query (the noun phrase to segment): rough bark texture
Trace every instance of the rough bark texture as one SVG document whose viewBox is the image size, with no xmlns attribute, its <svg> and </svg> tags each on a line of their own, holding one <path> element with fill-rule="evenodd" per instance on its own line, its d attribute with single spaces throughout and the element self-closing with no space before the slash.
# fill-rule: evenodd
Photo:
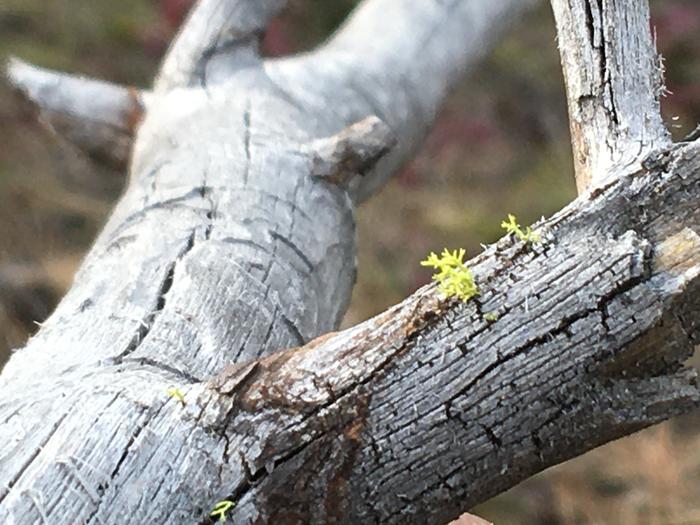
<svg viewBox="0 0 700 525">
<path fill-rule="evenodd" d="M 544 243 L 532 247 L 506 237 L 471 263 L 483 294 L 469 303 L 441 300 L 429 286 L 388 312 L 357 327 L 254 362 L 231 366 L 209 382 L 191 381 L 136 359 L 78 367 L 56 378 L 39 378 L 4 389 L 2 433 L 7 452 L 2 470 L 6 487 L 0 513 L 4 522 L 54 521 L 121 523 L 193 523 L 202 520 L 219 499 L 238 502 L 230 514 L 234 523 L 397 523 L 416 522 L 441 523 L 545 467 L 697 405 L 700 400 L 695 374 L 681 367 L 700 336 L 697 314 L 700 280 L 700 215 L 696 204 L 700 185 L 700 146 L 695 144 L 670 152 L 662 169 L 626 175 L 600 191 L 593 200 L 582 198 L 550 220 L 536 226 Z M 169 386 L 178 386 L 185 396 L 185 406 L 165 394 Z M 675 210 L 671 221 L 665 210 Z"/>
<path fill-rule="evenodd" d="M 227 514 L 234 523 L 441 523 L 545 467 L 698 405 L 700 396 L 694 373 L 681 366 L 700 336 L 697 319 L 700 278 L 700 146 L 693 144 L 656 151 L 640 169 L 618 168 L 609 180 L 536 228 L 544 241 L 532 246 L 506 237 L 471 262 L 482 295 L 466 303 L 441 299 L 431 285 L 380 316 L 344 332 L 311 339 L 336 327 L 348 300 L 354 276 L 354 205 L 377 189 L 418 143 L 450 84 L 470 61 L 483 54 L 499 28 L 529 2 L 368 0 L 318 52 L 266 63 L 255 55 L 255 39 L 279 1 L 201 1 L 165 61 L 134 144 L 128 189 L 58 309 L 26 347 L 15 353 L 0 378 L 0 523 L 205 523 L 218 500 L 237 503 Z M 377 162 L 396 137 L 399 145 Z"/>
<path fill-rule="evenodd" d="M 638 168 L 641 160 L 654 150 L 667 146 L 671 141 L 661 118 L 659 100 L 663 92 L 663 67 L 649 29 L 648 0 L 551 0 L 558 31 L 558 40 L 566 83 L 577 186 L 579 193 L 592 184 L 597 185 L 620 168 Z"/>
</svg>

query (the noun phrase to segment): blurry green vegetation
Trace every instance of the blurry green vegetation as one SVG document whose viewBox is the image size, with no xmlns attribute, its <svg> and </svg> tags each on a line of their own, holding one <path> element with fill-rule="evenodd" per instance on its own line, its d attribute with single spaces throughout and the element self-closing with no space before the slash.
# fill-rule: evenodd
<svg viewBox="0 0 700 525">
<path fill-rule="evenodd" d="M 156 4 L 142 0 L 123 0 L 119 2 L 99 0 L 4 0 L 0 4 L 0 55 L 5 56 L 12 54 L 20 56 L 24 59 L 43 66 L 82 73 L 126 83 L 147 84 L 151 79 L 155 60 L 162 50 L 158 45 L 148 53 L 144 53 L 144 46 L 153 27 L 158 24 Z"/>
<path fill-rule="evenodd" d="M 560 209 L 575 196 L 563 86 L 551 14 L 544 2 L 542 8 L 525 17 L 485 62 L 456 89 L 418 156 L 375 198 L 359 211 L 359 279 L 345 324 L 350 324 L 382 311 L 430 280 L 431 270 L 418 264 L 425 254 L 449 246 L 463 246 L 471 256 L 503 235 L 499 222 L 510 212 L 527 225 Z M 0 84 L 0 355 L 20 344 L 48 313 L 68 285 L 79 262 L 119 194 L 124 175 L 96 168 L 43 132 L 28 109 L 18 103 L 4 84 Z M 688 416 L 617 442 L 539 475 L 476 510 L 500 524 L 638 524 L 700 523 L 700 417 Z M 146 87 L 190 0 L 0 0 L 0 59 L 13 54 L 40 65 Z M 667 122 L 677 138 L 692 130 L 700 118 L 700 6 L 696 0 L 655 0 L 652 4 L 660 49 L 666 58 L 668 95 L 662 102 Z M 355 0 L 293 0 L 287 13 L 271 25 L 266 40 L 267 53 L 273 55 L 308 49 L 328 35 L 354 4 Z"/>
</svg>

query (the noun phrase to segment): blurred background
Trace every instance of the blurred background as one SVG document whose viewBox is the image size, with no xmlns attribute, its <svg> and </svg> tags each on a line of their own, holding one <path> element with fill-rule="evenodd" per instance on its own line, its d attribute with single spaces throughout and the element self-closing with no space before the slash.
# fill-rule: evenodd
<svg viewBox="0 0 700 525">
<path fill-rule="evenodd" d="M 455 91 L 419 155 L 383 191 L 359 211 L 359 279 L 345 324 L 354 324 L 400 300 L 430 279 L 430 272 L 417 263 L 431 250 L 465 247 L 471 255 L 501 236 L 500 222 L 510 211 L 526 224 L 553 213 L 575 197 L 564 94 L 552 16 L 546 1 L 526 17 Z M 27 107 L 0 81 L 0 363 L 48 316 L 68 285 L 80 261 L 120 193 L 125 176 L 95 166 L 43 130 Z M 700 524 L 700 414 L 692 414 L 613 443 L 543 473 L 478 508 L 475 512 L 499 524 Z M 0 60 L 12 54 L 39 65 L 138 86 L 149 86 L 160 59 L 192 0 L 0 0 Z M 662 101 L 665 119 L 677 140 L 692 130 L 700 117 L 700 4 L 697 0 L 652 0 L 652 21 L 665 62 L 668 94 Z M 278 55 L 308 49 L 330 34 L 355 4 L 355 0 L 291 0 L 289 9 L 270 26 L 265 44 L 267 54 Z"/>
</svg>

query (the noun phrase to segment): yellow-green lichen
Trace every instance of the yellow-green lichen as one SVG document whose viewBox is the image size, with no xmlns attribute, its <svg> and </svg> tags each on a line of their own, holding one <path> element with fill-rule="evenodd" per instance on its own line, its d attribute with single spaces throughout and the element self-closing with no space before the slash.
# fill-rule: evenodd
<svg viewBox="0 0 700 525">
<path fill-rule="evenodd" d="M 226 519 L 226 514 L 229 510 L 235 506 L 235 502 L 228 500 L 224 500 L 217 502 L 210 514 L 210 517 L 215 518 L 220 522 L 225 522 L 227 518 Z"/>
<path fill-rule="evenodd" d="M 541 239 L 538 233 L 532 231 L 531 227 L 529 225 L 524 231 L 519 224 L 518 224 L 515 216 L 511 214 L 508 214 L 507 220 L 502 221 L 501 226 L 508 234 L 512 234 L 521 241 L 532 244 L 539 243 Z"/>
<path fill-rule="evenodd" d="M 466 265 L 463 260 L 466 253 L 464 249 L 455 250 L 451 252 L 445 248 L 440 256 L 433 252 L 430 253 L 426 260 L 420 262 L 421 265 L 431 267 L 439 271 L 431 278 L 439 284 L 439 290 L 446 297 L 456 297 L 465 302 L 480 293 L 475 283 L 473 273 Z"/>
<path fill-rule="evenodd" d="M 499 316 L 497 312 L 488 312 L 483 315 L 484 320 L 488 322 L 494 322 L 498 320 Z"/>
<path fill-rule="evenodd" d="M 181 390 L 177 388 L 173 387 L 167 390 L 167 395 L 172 398 L 176 399 L 178 401 L 184 406 L 185 404 L 185 397 Z"/>
</svg>

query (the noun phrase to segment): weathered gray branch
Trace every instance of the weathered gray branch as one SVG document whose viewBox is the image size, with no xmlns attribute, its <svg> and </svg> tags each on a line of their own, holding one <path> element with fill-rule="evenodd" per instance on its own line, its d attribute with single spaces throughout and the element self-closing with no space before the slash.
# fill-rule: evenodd
<svg viewBox="0 0 700 525">
<path fill-rule="evenodd" d="M 398 139 L 398 146 L 380 162 L 372 173 L 352 181 L 350 191 L 353 200 L 360 202 L 372 196 L 414 152 L 429 129 L 445 96 L 467 68 L 485 56 L 506 28 L 515 21 L 526 8 L 534 5 L 536 0 L 448 0 L 441 2 L 430 0 L 374 0 L 362 3 L 325 46 L 310 54 L 267 61 L 264 68 L 275 84 L 296 102 L 314 110 L 323 134 L 332 133 L 369 115 L 376 115 L 388 125 Z"/>
<path fill-rule="evenodd" d="M 190 380 L 161 364 L 132 359 L 117 363 L 93 362 L 62 373 L 60 382 L 49 376 L 4 389 L 0 412 L 4 456 L 0 516 L 5 523 L 40 521 L 43 512 L 49 522 L 84 523 L 200 522 L 217 501 L 227 499 L 238 503 L 229 515 L 233 523 L 440 523 L 547 466 L 700 404 L 696 375 L 681 365 L 700 339 L 697 314 L 700 285 L 700 193 L 700 145 L 694 144 L 668 152 L 664 165 L 651 172 L 632 172 L 599 189 L 590 201 L 586 195 L 537 228 L 544 242 L 532 247 L 505 237 L 470 263 L 482 293 L 469 303 L 441 300 L 433 286 L 425 287 L 401 304 L 359 326 L 253 362 L 231 366 L 210 382 Z M 165 393 L 173 385 L 185 395 L 184 407 Z M 60 480 L 62 490 L 48 490 Z"/>
<path fill-rule="evenodd" d="M 553 218 L 536 226 L 544 243 L 530 246 L 506 237 L 470 263 L 482 294 L 467 303 L 441 299 L 430 286 L 374 319 L 343 332 L 308 341 L 336 327 L 346 307 L 355 274 L 354 204 L 374 191 L 409 154 L 433 118 L 440 101 L 463 67 L 484 53 L 495 33 L 529 1 L 366 0 L 344 28 L 316 53 L 260 63 L 251 40 L 278 3 L 202 0 L 168 56 L 135 141 L 128 189 L 75 279 L 75 284 L 38 334 L 12 356 L 0 379 L 0 523 L 203 523 L 217 500 L 236 501 L 228 516 L 236 523 L 440 523 L 547 466 L 700 404 L 696 375 L 682 364 L 700 338 L 700 303 L 700 145 L 654 149 L 643 163 L 612 162 L 604 181 Z M 399 144 L 385 157 L 391 130 Z M 242 13 L 234 23 L 226 13 Z"/>
<path fill-rule="evenodd" d="M 312 53 L 260 62 L 258 42 L 267 21 L 286 4 L 285 0 L 200 0 L 167 55 L 155 84 L 156 92 L 163 96 L 176 87 L 210 86 L 234 78 L 239 86 L 247 83 L 252 88 L 267 83 L 276 89 L 275 95 L 315 116 L 306 125 L 315 137 L 329 136 L 369 116 L 377 116 L 387 124 L 398 141 L 398 146 L 367 176 L 353 180 L 349 188 L 351 197 L 357 202 L 370 198 L 413 153 L 429 129 L 445 96 L 469 67 L 482 59 L 508 27 L 527 8 L 535 4 L 536 0 L 455 0 L 439 3 L 428 0 L 366 0 L 329 42 Z M 110 140 L 99 148 L 110 153 L 117 165 L 126 165 L 131 142 L 115 149 Z M 199 92 L 179 93 L 181 107 L 173 108 L 179 114 L 196 103 Z M 90 112 L 85 112 L 85 135 L 98 142 L 100 135 L 90 131 Z M 78 132 L 80 121 L 74 123 Z"/>
<path fill-rule="evenodd" d="M 663 92 L 663 67 L 649 29 L 649 9 L 647 0 L 614 1 L 610 0 L 551 0 L 557 25 L 558 41 L 566 84 L 577 186 L 580 192 L 592 185 L 599 184 L 619 167 L 639 167 L 641 161 L 653 151 L 670 145 L 670 137 L 661 118 L 659 100 Z"/>
<path fill-rule="evenodd" d="M 44 124 L 93 159 L 119 169 L 125 169 L 133 141 L 133 136 L 147 106 L 150 94 L 132 88 L 123 87 L 101 81 L 56 72 L 30 65 L 17 59 L 10 59 L 7 68 L 7 75 L 10 82 L 29 100 L 36 106 Z"/>
</svg>

